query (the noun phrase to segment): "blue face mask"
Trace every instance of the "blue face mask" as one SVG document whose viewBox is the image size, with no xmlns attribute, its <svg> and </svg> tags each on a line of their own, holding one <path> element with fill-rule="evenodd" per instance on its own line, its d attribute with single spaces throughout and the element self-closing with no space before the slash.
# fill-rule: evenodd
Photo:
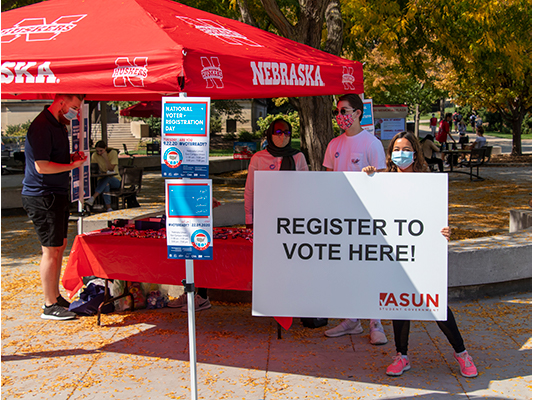
<svg viewBox="0 0 533 400">
<path fill-rule="evenodd" d="M 71 108 L 69 108 L 69 111 L 65 114 L 63 114 L 64 117 L 69 120 L 72 120 L 76 118 L 78 113 L 77 111 Z"/>
<path fill-rule="evenodd" d="M 396 164 L 401 170 L 408 168 L 414 161 L 414 152 L 404 151 L 393 151 L 391 155 L 391 159 L 395 165 Z"/>
</svg>

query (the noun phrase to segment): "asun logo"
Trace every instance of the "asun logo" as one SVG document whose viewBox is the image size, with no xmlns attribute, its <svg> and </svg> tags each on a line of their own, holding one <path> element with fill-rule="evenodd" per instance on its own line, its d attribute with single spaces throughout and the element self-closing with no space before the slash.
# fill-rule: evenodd
<svg viewBox="0 0 533 400">
<path fill-rule="evenodd" d="M 12 42 L 21 36 L 26 35 L 26 42 L 41 41 L 46 41 L 54 39 L 62 33 L 70 31 L 78 25 L 75 24 L 84 18 L 88 15 L 87 14 L 79 15 L 62 16 L 47 25 L 46 18 L 26 18 L 17 23 L 10 28 L 2 29 L 1 32 L 1 43 L 10 43 Z"/>
<path fill-rule="evenodd" d="M 223 77 L 222 69 L 220 67 L 220 62 L 218 57 L 201 57 L 202 70 L 201 73 L 202 77 L 206 80 L 206 88 L 211 88 L 215 87 L 219 89 L 224 88 L 224 85 L 222 81 Z"/>
<path fill-rule="evenodd" d="M 353 67 L 349 67 L 343 66 L 342 82 L 345 90 L 355 90 L 354 84 L 355 80 L 354 76 L 353 75 Z"/>
<path fill-rule="evenodd" d="M 148 57 L 135 57 L 131 63 L 128 57 L 118 57 L 115 62 L 117 66 L 113 71 L 112 77 L 114 86 L 117 87 L 126 87 L 128 82 L 134 87 L 144 87 L 144 80 L 148 75 L 147 63 Z"/>
<path fill-rule="evenodd" d="M 326 86 L 322 80 L 320 70 L 320 66 L 316 65 L 300 64 L 290 64 L 274 62 L 257 62 L 251 61 L 250 65 L 253 72 L 253 85 L 277 85 L 300 86 Z"/>
<path fill-rule="evenodd" d="M 11 62 L 7 61 L 2 64 L 0 69 L 1 75 L 0 83 L 4 84 L 17 83 L 59 83 L 60 79 L 56 78 L 51 68 L 51 62 L 47 61 L 37 65 L 37 62 Z"/>
<path fill-rule="evenodd" d="M 439 294 L 433 294 L 435 295 L 420 293 L 403 293 L 396 295 L 393 293 L 379 293 L 379 306 L 384 307 L 399 308 L 397 307 L 410 308 L 426 308 L 439 307 Z"/>
<path fill-rule="evenodd" d="M 249 39 L 245 36 L 232 30 L 226 28 L 220 24 L 212 20 L 206 19 L 191 18 L 182 16 L 175 16 L 177 18 L 210 36 L 213 36 L 223 41 L 228 44 L 235 45 L 243 45 L 255 47 L 263 47 L 263 46 Z"/>
</svg>

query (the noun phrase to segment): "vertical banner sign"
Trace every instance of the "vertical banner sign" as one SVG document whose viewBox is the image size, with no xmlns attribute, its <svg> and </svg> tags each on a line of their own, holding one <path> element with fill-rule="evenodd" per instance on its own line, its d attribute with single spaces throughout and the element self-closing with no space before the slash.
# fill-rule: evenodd
<svg viewBox="0 0 533 400">
<path fill-rule="evenodd" d="M 361 121 L 361 127 L 369 132 L 369 133 L 374 134 L 374 127 L 373 104 L 373 100 L 371 99 L 364 99 L 363 102 L 364 107 L 362 120 Z"/>
<path fill-rule="evenodd" d="M 80 200 L 80 171 L 83 170 L 83 197 L 86 199 L 91 196 L 90 189 L 90 170 L 89 137 L 88 127 L 89 125 L 89 105 L 82 102 L 77 118 L 71 121 L 71 132 L 72 136 L 71 140 L 72 146 L 72 153 L 79 151 L 83 151 L 88 156 L 86 161 L 81 168 L 73 169 L 71 175 L 71 201 L 76 201 Z"/>
<path fill-rule="evenodd" d="M 212 207 L 212 188 L 211 179 L 167 179 L 165 182 L 166 204 L 167 257 L 171 259 L 204 259 L 209 260 L 213 259 Z"/>
<path fill-rule="evenodd" d="M 210 98 L 196 97 L 162 97 L 162 140 L 161 163 L 163 177 L 172 178 L 207 178 L 209 163 L 209 130 L 210 108 Z"/>
<path fill-rule="evenodd" d="M 377 173 L 370 176 L 362 172 L 321 172 L 255 171 L 252 314 L 261 316 L 406 319 L 419 320 L 445 320 L 447 316 L 447 240 L 440 232 L 447 225 L 448 189 L 447 174 L 403 173 Z M 415 200 L 432 193 L 432 207 L 417 207 Z"/>
</svg>

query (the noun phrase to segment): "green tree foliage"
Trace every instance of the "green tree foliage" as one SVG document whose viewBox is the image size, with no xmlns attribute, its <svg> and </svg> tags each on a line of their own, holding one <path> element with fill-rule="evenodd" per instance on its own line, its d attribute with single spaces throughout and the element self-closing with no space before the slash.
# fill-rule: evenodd
<svg viewBox="0 0 533 400">
<path fill-rule="evenodd" d="M 270 125 L 273 121 L 279 118 L 283 119 L 291 124 L 292 130 L 292 137 L 299 138 L 300 136 L 300 119 L 298 113 L 296 111 L 286 114 L 282 113 L 274 114 L 270 114 L 263 118 L 259 118 L 257 122 L 260 131 L 263 136 Z"/>
<path fill-rule="evenodd" d="M 513 129 L 513 154 L 521 154 L 520 140 L 522 121 L 531 111 L 531 2 L 524 0 L 392 0 L 346 0 L 343 5 L 348 33 L 347 48 L 351 54 L 365 58 L 374 49 L 389 58 L 397 57 L 402 71 L 423 82 L 432 77 L 436 78 L 435 85 L 446 90 L 461 104 L 468 104 L 475 108 L 483 107 L 500 113 Z"/>
<path fill-rule="evenodd" d="M 32 122 L 33 121 L 29 120 L 26 122 L 21 124 L 9 125 L 7 126 L 5 131 L 5 135 L 9 137 L 25 137 L 30 126 Z"/>
<path fill-rule="evenodd" d="M 41 2 L 42 0 L 2 0 L 1 5 L 1 10 L 2 12 L 21 7 Z"/>
</svg>

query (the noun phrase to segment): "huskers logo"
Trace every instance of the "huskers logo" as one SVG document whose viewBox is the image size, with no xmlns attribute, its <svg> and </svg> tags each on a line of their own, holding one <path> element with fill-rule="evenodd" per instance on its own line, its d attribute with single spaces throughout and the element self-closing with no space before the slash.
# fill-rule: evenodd
<svg viewBox="0 0 533 400">
<path fill-rule="evenodd" d="M 417 293 L 401 293 L 398 297 L 393 293 L 380 293 L 379 302 L 380 307 L 422 307 L 426 308 L 435 307 L 439 308 L 439 294 L 433 295 L 429 294 Z"/>
<path fill-rule="evenodd" d="M 253 74 L 253 85 L 271 85 L 275 86 L 279 85 L 296 86 L 325 86 L 321 77 L 320 66 L 304 64 L 291 64 L 272 62 L 257 62 L 251 61 L 250 64 Z"/>
<path fill-rule="evenodd" d="M 78 15 L 62 16 L 50 23 L 46 23 L 46 18 L 26 18 L 13 25 L 13 27 L 4 29 L 1 30 L 1 43 L 10 43 L 24 35 L 27 42 L 42 41 L 52 40 L 62 33 L 70 31 L 77 26 L 76 23 L 82 20 L 87 15 L 85 14 Z"/>
</svg>

